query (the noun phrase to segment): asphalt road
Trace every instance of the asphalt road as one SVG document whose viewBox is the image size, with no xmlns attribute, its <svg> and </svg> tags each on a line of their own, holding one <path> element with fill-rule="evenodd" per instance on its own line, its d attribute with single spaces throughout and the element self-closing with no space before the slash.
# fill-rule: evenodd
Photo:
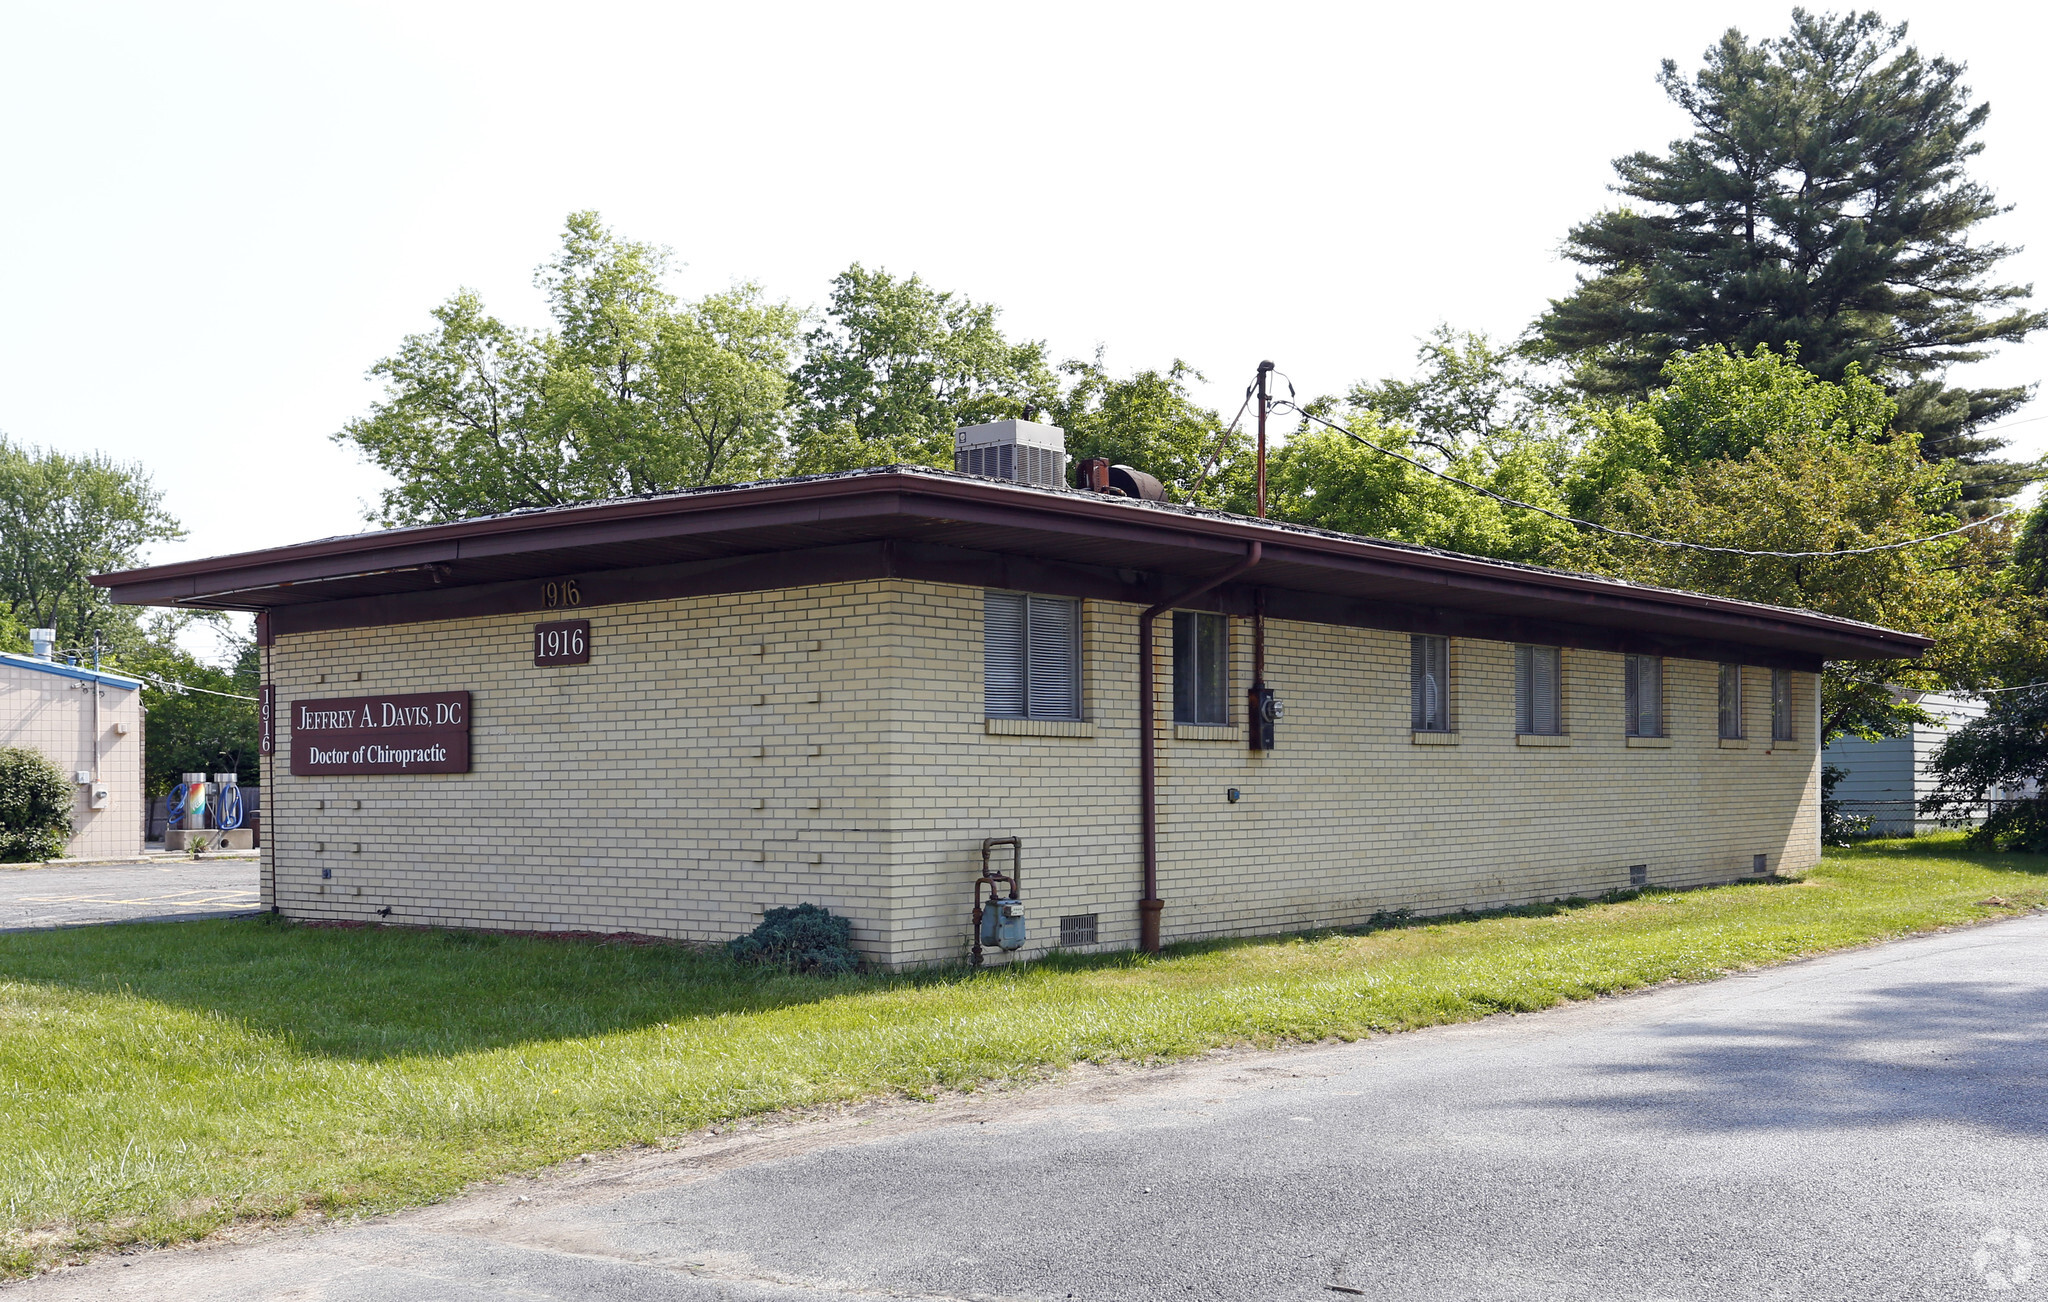
<svg viewBox="0 0 2048 1302">
<path fill-rule="evenodd" d="M 10 870 L 0 865 L 0 931 L 145 920 L 174 920 L 252 912 L 259 908 L 258 862 L 253 859 L 207 859 L 198 861 L 170 860 L 147 863 Z"/>
<path fill-rule="evenodd" d="M 673 1150 L 609 1158 L 480 1190 L 450 1203 L 356 1225 L 265 1233 L 236 1244 L 127 1256 L 0 1291 L 30 1299 L 345 1299 L 356 1302 L 594 1299 L 844 1302 L 854 1298 L 1640 1300 L 1963 1298 L 2048 1292 L 2048 917 L 2037 916 L 1692 986 L 1485 1023 L 1285 1053 L 1220 1055 L 1167 1071 L 1084 1072 L 1057 1085 L 923 1105 L 898 1104 L 683 1143 Z"/>
</svg>

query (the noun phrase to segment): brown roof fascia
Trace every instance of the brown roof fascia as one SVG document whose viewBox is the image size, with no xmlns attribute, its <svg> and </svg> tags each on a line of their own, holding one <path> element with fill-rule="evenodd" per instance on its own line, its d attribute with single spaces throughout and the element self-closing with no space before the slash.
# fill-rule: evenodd
<svg viewBox="0 0 2048 1302">
<path fill-rule="evenodd" d="M 531 552 L 677 537 L 737 528 L 765 529 L 889 515 L 1044 530 L 1053 518 L 1094 538 L 1171 545 L 1220 558 L 1239 553 L 1254 539 L 1264 542 L 1268 565 L 1284 561 L 1505 596 L 1541 596 L 1643 618 L 1682 607 L 1725 623 L 1779 635 L 1802 628 L 1828 639 L 1862 643 L 1877 657 L 1912 657 L 1932 644 L 1931 638 L 1818 614 L 1254 521 L 1110 498 L 911 471 L 889 471 L 760 484 L 726 490 L 610 502 L 348 536 L 252 552 L 93 576 L 92 581 L 125 604 L 175 604 L 202 598 L 263 610 L 257 590 Z"/>
</svg>

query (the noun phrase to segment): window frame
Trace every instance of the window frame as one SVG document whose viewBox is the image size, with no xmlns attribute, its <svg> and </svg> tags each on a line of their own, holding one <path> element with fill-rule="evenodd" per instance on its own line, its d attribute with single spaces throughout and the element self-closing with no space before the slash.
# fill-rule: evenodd
<svg viewBox="0 0 2048 1302">
<path fill-rule="evenodd" d="M 1743 740 L 1746 736 L 1743 694 L 1743 667 L 1740 663 L 1719 662 L 1717 678 L 1717 733 L 1720 740 Z"/>
<path fill-rule="evenodd" d="M 1228 616 L 1215 612 L 1180 610 L 1173 611 L 1174 724 L 1204 727 L 1229 727 L 1231 714 L 1230 629 Z M 1204 659 L 1202 630 L 1213 630 L 1211 651 L 1217 662 L 1212 665 Z M 1183 657 L 1184 628 L 1193 632 L 1186 638 L 1194 654 Z M 1203 701 L 1204 688 L 1214 688 L 1214 701 Z M 1192 713 L 1183 709 L 1194 696 Z M 1209 681 L 1209 670 L 1215 671 L 1215 681 Z M 1213 711 L 1203 711 L 1203 705 L 1214 705 Z M 1191 672 L 1184 659 L 1194 660 Z M 1196 717 L 1208 713 L 1214 717 Z"/>
<path fill-rule="evenodd" d="M 984 716 L 990 719 L 1016 719 L 1073 722 L 1084 720 L 1083 677 L 1081 658 L 1081 604 L 1079 599 L 986 588 L 984 592 Z M 992 643 L 997 625 L 990 615 L 1004 601 L 1022 601 L 1019 648 L 1022 653 L 1021 676 L 1012 690 L 1021 689 L 1023 708 L 1017 713 L 997 709 L 994 695 L 998 686 L 992 670 L 996 665 L 996 649 Z M 1064 644 L 1068 671 L 1065 695 L 1071 692 L 1071 706 L 1037 701 L 1034 653 L 1040 646 L 1053 642 L 1057 630 L 1048 628 L 1043 639 L 1037 633 L 1035 615 L 1040 609 L 1046 610 L 1049 624 L 1053 609 L 1069 611 L 1070 627 L 1057 640 Z"/>
<path fill-rule="evenodd" d="M 1515 728 L 1518 736 L 1566 736 L 1563 710 L 1563 656 L 1561 646 L 1515 643 L 1514 648 L 1514 692 Z M 1547 731 L 1540 726 L 1544 722 L 1539 713 L 1540 665 L 1544 661 L 1552 667 L 1549 687 L 1550 727 Z"/>
<path fill-rule="evenodd" d="M 1666 736 L 1666 725 L 1663 658 L 1659 656 L 1629 654 L 1624 656 L 1624 689 L 1625 735 L 1629 737 L 1662 738 Z M 1643 697 L 1645 668 L 1649 669 L 1654 698 L 1646 711 Z M 1652 730 L 1644 730 L 1643 723 L 1646 712 L 1652 716 Z"/>
<path fill-rule="evenodd" d="M 1410 725 L 1412 733 L 1453 733 L 1450 659 L 1450 640 L 1447 636 L 1410 634 Z M 1432 668 L 1437 672 L 1436 698 L 1433 711 L 1427 699 L 1428 679 Z"/>
<path fill-rule="evenodd" d="M 1771 695 L 1772 709 L 1772 741 L 1797 741 L 1796 714 L 1796 688 L 1792 670 L 1775 667 L 1772 671 Z"/>
</svg>

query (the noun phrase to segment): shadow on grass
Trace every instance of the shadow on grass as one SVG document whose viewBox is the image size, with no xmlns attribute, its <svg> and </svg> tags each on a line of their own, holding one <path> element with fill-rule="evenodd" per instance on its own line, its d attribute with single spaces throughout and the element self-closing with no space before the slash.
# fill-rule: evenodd
<svg viewBox="0 0 2048 1302">
<path fill-rule="evenodd" d="M 814 979 L 736 964 L 721 948 L 676 944 L 637 944 L 426 928 L 329 928 L 262 918 L 84 927 L 0 935 L 0 978 L 101 994 L 134 996 L 220 1017 L 257 1031 L 281 1036 L 303 1053 L 366 1061 L 406 1055 L 444 1056 L 772 1010 L 939 977 L 878 974 Z"/>
<path fill-rule="evenodd" d="M 1276 936 L 1214 938 L 1173 944 L 1159 954 L 1053 952 L 1029 962 L 992 965 L 977 972 L 958 962 L 901 973 L 811 979 L 740 966 L 717 947 L 610 943 L 452 930 L 393 928 L 338 929 L 301 926 L 271 918 L 77 928 L 0 936 L 0 978 L 97 993 L 134 996 L 220 1017 L 285 1039 L 303 1053 L 371 1061 L 404 1055 L 444 1056 L 774 1010 L 871 992 L 1145 967 L 1200 957 L 1410 927 L 1442 928 L 1499 919 L 1548 917 L 1663 893 L 1652 889 L 1493 910 L 1421 916 L 1381 912 L 1363 925 Z M 2048 872 L 2048 857 L 1971 855 L 1972 859 L 2032 873 Z M 1936 847 L 1871 843 L 1853 854 L 1959 853 L 1954 842 Z M 1784 883 L 1785 879 L 1761 878 L 1736 884 L 1750 889 Z"/>
<path fill-rule="evenodd" d="M 1149 967 L 1209 955 L 1406 927 L 1455 925 L 1501 917 L 1539 917 L 1634 898 L 1638 891 L 1513 909 L 1423 917 L 1383 912 L 1361 926 L 1276 936 L 1215 938 L 1174 944 L 1160 954 L 1052 952 L 1027 962 L 995 963 L 976 972 L 961 961 L 909 971 L 830 978 L 801 977 L 737 964 L 719 947 L 623 943 L 424 928 L 339 928 L 298 925 L 272 917 L 76 928 L 0 935 L 0 978 L 93 993 L 133 996 L 223 1018 L 254 1030 L 283 1037 L 301 1052 L 353 1060 L 376 1060 L 405 1055 L 443 1056 L 774 1010 L 864 993 Z"/>
<path fill-rule="evenodd" d="M 1945 860 L 1966 859 L 1976 866 L 1992 870 L 2016 872 L 2037 876 L 2048 876 L 2048 855 L 2016 851 L 1995 851 L 1970 848 L 1961 832 L 1941 832 L 1913 837 L 1859 839 L 1844 846 L 1829 846 L 1827 854 L 1849 865 L 1859 856 L 1878 856 L 1888 860 L 1908 859 Z"/>
</svg>

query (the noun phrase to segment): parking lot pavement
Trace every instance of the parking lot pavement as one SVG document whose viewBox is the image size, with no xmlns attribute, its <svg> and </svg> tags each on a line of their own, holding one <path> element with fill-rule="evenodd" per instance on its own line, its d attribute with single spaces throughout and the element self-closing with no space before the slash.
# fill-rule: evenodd
<svg viewBox="0 0 2048 1302">
<path fill-rule="evenodd" d="M 145 863 L 8 870 L 0 864 L 0 932 L 144 920 L 183 920 L 253 913 L 259 909 L 259 863 L 253 859 L 162 859 Z"/>
</svg>

